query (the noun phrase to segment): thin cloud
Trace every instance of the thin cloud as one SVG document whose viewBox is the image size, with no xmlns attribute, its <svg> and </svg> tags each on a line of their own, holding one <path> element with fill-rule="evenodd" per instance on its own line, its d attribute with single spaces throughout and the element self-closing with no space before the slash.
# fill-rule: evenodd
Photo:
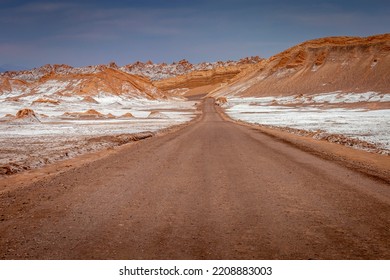
<svg viewBox="0 0 390 280">
<path fill-rule="evenodd" d="M 312 26 L 320 27 L 327 26 L 341 27 L 344 25 L 348 25 L 348 26 L 367 20 L 367 16 L 362 15 L 358 13 L 343 13 L 340 12 L 336 13 L 315 13 L 293 14 L 286 14 L 278 16 L 282 17 L 286 20 L 297 23 L 304 24 Z"/>
<path fill-rule="evenodd" d="M 22 12 L 35 13 L 48 13 L 60 11 L 68 9 L 72 9 L 74 8 L 81 7 L 80 6 L 74 3 L 56 2 L 55 3 L 51 2 L 43 2 L 39 3 L 28 3 L 19 7 L 17 7 L 18 10 Z"/>
</svg>

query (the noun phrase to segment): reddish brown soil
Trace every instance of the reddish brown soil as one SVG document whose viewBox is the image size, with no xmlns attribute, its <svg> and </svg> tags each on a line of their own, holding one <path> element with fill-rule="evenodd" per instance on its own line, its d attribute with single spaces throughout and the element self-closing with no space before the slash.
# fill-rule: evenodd
<svg viewBox="0 0 390 280">
<path fill-rule="evenodd" d="M 338 162 L 323 159 L 251 127 L 226 121 L 216 112 L 211 99 L 204 103 L 202 118 L 178 131 L 159 137 L 153 137 L 120 149 L 120 153 L 111 153 L 103 158 L 30 183 L 3 186 L 12 179 L 1 181 L 0 204 L 0 258 L 5 259 L 390 259 L 390 191 L 389 184 L 343 166 Z"/>
</svg>

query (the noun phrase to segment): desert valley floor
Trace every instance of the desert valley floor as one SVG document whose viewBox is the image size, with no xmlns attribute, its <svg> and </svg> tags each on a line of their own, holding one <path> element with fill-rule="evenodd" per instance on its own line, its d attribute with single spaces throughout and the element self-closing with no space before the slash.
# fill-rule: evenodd
<svg viewBox="0 0 390 280">
<path fill-rule="evenodd" d="M 251 126 L 240 125 L 228 120 L 212 99 L 206 99 L 200 107 L 201 113 L 196 120 L 171 132 L 119 147 L 114 151 L 82 163 L 68 161 L 68 168 L 59 171 L 51 166 L 34 171 L 20 174 L 1 181 L 0 208 L 0 250 L 2 259 L 351 259 L 386 259 L 390 258 L 389 231 L 390 195 L 388 169 L 380 176 L 368 176 L 345 165 L 342 161 L 331 161 L 269 134 L 264 133 Z M 358 158 L 359 153 L 370 154 L 356 150 L 357 154 L 349 153 L 349 159 Z M 388 156 L 371 154 L 384 160 Z M 341 145 L 324 142 L 323 150 L 327 145 Z"/>
</svg>

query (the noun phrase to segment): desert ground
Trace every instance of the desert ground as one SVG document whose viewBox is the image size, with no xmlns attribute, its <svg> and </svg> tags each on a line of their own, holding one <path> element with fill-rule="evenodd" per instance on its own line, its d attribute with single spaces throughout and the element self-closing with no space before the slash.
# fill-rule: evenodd
<svg viewBox="0 0 390 280">
<path fill-rule="evenodd" d="M 212 99 L 206 99 L 201 108 L 201 117 L 175 131 L 122 146 L 117 150 L 54 173 L 51 165 L 38 170 L 18 174 L 1 181 L 0 253 L 3 259 L 389 259 L 390 194 L 387 156 L 347 148 L 345 161 L 333 160 L 304 149 L 291 141 L 265 133 L 253 126 L 242 125 L 228 119 Z M 380 176 L 367 175 L 350 165 L 361 158 L 363 153 L 367 163 L 374 162 L 385 168 Z M 313 146 L 327 154 L 337 144 L 311 139 L 318 142 Z"/>
<path fill-rule="evenodd" d="M 0 161 L 0 177 L 33 169 L 52 163 L 94 151 L 110 148 L 147 137 L 151 137 L 156 133 L 169 127 L 182 124 L 192 119 L 197 115 L 195 101 L 173 100 L 168 101 L 140 99 L 128 99 L 117 97 L 106 97 L 98 98 L 94 97 L 98 100 L 95 105 L 75 100 L 71 102 L 63 102 L 59 105 L 42 103 L 31 105 L 31 101 L 27 99 L 23 103 L 2 101 L 1 105 L 0 114 L 12 116 L 0 118 L 0 148 L 1 152 Z M 15 119 L 13 115 L 21 108 L 28 106 L 33 109 L 34 115 Z"/>
<path fill-rule="evenodd" d="M 390 120 L 390 95 L 373 92 L 361 93 L 349 93 L 335 92 L 331 93 L 301 95 L 233 98 L 229 98 L 229 102 L 222 105 L 233 119 L 250 123 L 276 127 L 302 135 L 309 135 L 316 139 L 323 139 L 328 141 L 343 144 L 355 148 L 388 155 L 390 151 L 390 136 L 389 132 Z"/>
</svg>

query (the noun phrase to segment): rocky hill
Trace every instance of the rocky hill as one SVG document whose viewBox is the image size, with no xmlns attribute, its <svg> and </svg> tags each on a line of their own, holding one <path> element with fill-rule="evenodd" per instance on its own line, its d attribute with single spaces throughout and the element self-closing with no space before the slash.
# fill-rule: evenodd
<svg viewBox="0 0 390 280">
<path fill-rule="evenodd" d="M 170 78 L 154 81 L 153 84 L 159 89 L 169 93 L 180 92 L 187 94 L 191 92 L 204 93 L 216 88 L 229 81 L 237 75 L 245 70 L 250 69 L 263 60 L 257 56 L 255 57 L 248 57 L 235 62 L 231 61 L 225 62 L 219 62 L 211 64 L 206 63 L 197 65 L 190 71 L 181 75 L 177 75 Z"/>
<path fill-rule="evenodd" d="M 52 98 L 81 96 L 87 99 L 96 95 L 102 94 L 111 95 L 124 95 L 128 97 L 142 97 L 150 99 L 162 98 L 165 95 L 150 83 L 148 79 L 138 76 L 129 74 L 110 66 L 102 65 L 79 68 L 75 68 L 65 65 L 46 65 L 29 71 L 6 72 L 1 74 L 0 79 L 0 94 L 16 101 L 20 98 L 28 96 L 40 98 Z"/>
<path fill-rule="evenodd" d="M 132 74 L 144 76 L 148 78 L 153 81 L 157 81 L 176 77 L 181 75 L 185 75 L 195 71 L 204 71 L 218 69 L 218 68 L 233 67 L 238 65 L 251 64 L 258 63 L 261 59 L 257 56 L 253 57 L 244 58 L 238 61 L 229 61 L 205 62 L 196 64 L 192 64 L 188 61 L 184 59 L 178 62 L 174 62 L 171 64 L 162 63 L 160 64 L 149 61 L 145 63 L 137 62 L 133 64 L 129 64 L 120 68 L 123 71 Z"/>
<path fill-rule="evenodd" d="M 288 49 L 241 72 L 226 85 L 214 91 L 212 95 L 218 96 L 227 95 L 250 96 L 287 95 L 330 92 L 334 91 L 357 92 L 375 91 L 389 94 L 390 84 L 390 33 L 363 38 L 357 37 L 329 37 L 308 41 Z"/>
<path fill-rule="evenodd" d="M 251 65 L 261 60 L 257 57 L 234 61 L 192 64 L 185 60 L 170 64 L 155 64 L 149 61 L 145 63 L 139 62 L 120 67 L 113 63 L 106 65 L 100 65 L 75 68 L 67 65 L 45 65 L 41 67 L 23 71 L 11 71 L 0 73 L 0 95 L 16 100 L 21 97 L 31 96 L 56 98 L 56 96 L 82 96 L 89 100 L 94 96 L 99 94 L 114 95 L 124 95 L 128 97 L 142 97 L 152 99 L 164 98 L 174 93 L 165 91 L 169 89 L 186 86 L 186 84 L 181 82 L 172 86 L 170 79 L 174 79 L 178 76 L 193 73 L 196 81 L 191 84 L 206 84 L 221 80 L 221 75 L 223 82 L 235 76 L 244 65 Z M 165 83 L 157 83 L 165 79 L 169 80 Z"/>
</svg>

